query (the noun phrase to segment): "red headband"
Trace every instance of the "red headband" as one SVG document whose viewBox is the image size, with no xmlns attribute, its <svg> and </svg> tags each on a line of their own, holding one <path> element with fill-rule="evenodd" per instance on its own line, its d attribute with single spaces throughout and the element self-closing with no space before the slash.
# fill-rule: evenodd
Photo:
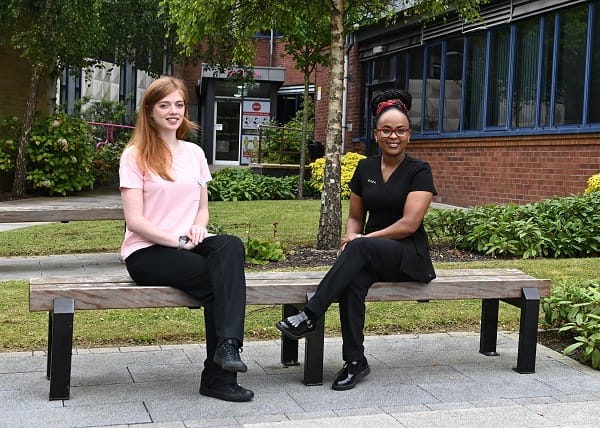
<svg viewBox="0 0 600 428">
<path fill-rule="evenodd" d="M 382 111 L 388 107 L 395 106 L 400 107 L 400 108 L 403 112 L 407 114 L 408 110 L 406 106 L 402 100 L 398 99 L 391 99 L 382 102 L 378 104 L 376 109 L 375 116 L 378 116 Z"/>
</svg>

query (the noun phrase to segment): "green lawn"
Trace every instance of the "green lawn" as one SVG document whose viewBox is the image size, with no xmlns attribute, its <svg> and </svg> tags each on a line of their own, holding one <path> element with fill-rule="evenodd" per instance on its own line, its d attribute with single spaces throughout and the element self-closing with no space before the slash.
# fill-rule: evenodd
<svg viewBox="0 0 600 428">
<path fill-rule="evenodd" d="M 83 347 L 200 342 L 204 341 L 202 311 L 182 308 L 161 309 L 120 310 L 76 312 L 74 346 Z M 211 202 L 212 223 L 220 224 L 225 231 L 245 239 L 249 237 L 264 240 L 277 239 L 287 246 L 314 245 L 316 240 L 320 200 L 297 201 Z M 123 221 L 97 221 L 49 224 L 0 233 L 0 256 L 118 251 L 123 231 Z M 369 303 L 365 328 L 366 334 L 392 334 L 443 331 L 477 331 L 479 327 L 480 305 L 477 301 L 435 301 L 427 303 L 405 302 L 381 303 Z M 26 281 L 0 282 L 0 351 L 45 349 L 47 333 L 47 313 L 29 313 Z M 502 260 L 462 263 L 437 263 L 435 268 L 486 267 L 503 267 L 518 268 L 538 278 L 548 278 L 553 281 L 600 278 L 600 258 L 578 259 Z M 249 306 L 247 310 L 246 340 L 270 339 L 280 337 L 273 324 L 281 318 L 281 308 L 272 306 Z M 499 329 L 515 331 L 518 327 L 518 310 L 506 304 L 501 304 Z M 326 317 L 327 334 L 339 335 L 338 307 L 332 306 Z M 344 203 L 344 214 L 348 207 Z"/>
</svg>

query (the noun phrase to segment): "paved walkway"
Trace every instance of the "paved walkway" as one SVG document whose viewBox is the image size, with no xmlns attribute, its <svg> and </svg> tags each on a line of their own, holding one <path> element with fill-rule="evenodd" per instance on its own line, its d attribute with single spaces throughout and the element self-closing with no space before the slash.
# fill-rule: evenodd
<svg viewBox="0 0 600 428">
<path fill-rule="evenodd" d="M 254 401 L 247 403 L 230 403 L 198 395 L 199 379 L 205 352 L 203 345 L 178 345 L 114 348 L 76 349 L 73 356 L 71 399 L 67 401 L 48 401 L 49 382 L 45 379 L 45 356 L 43 352 L 0 353 L 0 427 L 53 427 L 148 426 L 176 428 L 209 426 L 232 427 L 522 427 L 599 427 L 600 374 L 542 346 L 538 347 L 537 370 L 535 374 L 519 374 L 512 370 L 516 360 L 517 336 L 502 333 L 499 338 L 499 357 L 486 357 L 477 352 L 479 341 L 477 333 L 378 336 L 366 338 L 367 357 L 371 365 L 371 374 L 353 390 L 342 392 L 330 390 L 330 384 L 340 364 L 340 338 L 328 338 L 325 345 L 324 385 L 307 387 L 302 384 L 302 367 L 282 367 L 279 361 L 279 341 L 247 342 L 242 355 L 249 368 L 248 373 L 239 375 L 239 383 L 255 391 Z"/>
<path fill-rule="evenodd" d="M 148 426 L 170 428 L 216 426 L 225 427 L 499 427 L 600 427 L 598 412 L 600 408 L 600 371 L 595 371 L 538 344 L 536 374 L 519 374 L 511 369 L 516 365 L 518 336 L 507 332 L 499 335 L 497 357 L 487 357 L 478 353 L 479 335 L 475 332 L 416 335 L 374 336 L 366 338 L 366 351 L 372 373 L 353 390 L 340 392 L 329 389 L 335 373 L 340 367 L 341 343 L 339 336 L 325 339 L 324 385 L 308 387 L 302 384 L 302 367 L 283 367 L 279 362 L 279 340 L 246 342 L 242 356 L 250 371 L 239 376 L 239 383 L 255 391 L 255 399 L 248 403 L 230 403 L 198 395 L 199 379 L 205 352 L 203 345 L 181 345 L 80 349 L 74 349 L 70 400 L 48 401 L 49 384 L 45 377 L 46 356 L 44 351 L 0 353 L 0 427 L 131 427 Z M 116 253 L 22 258 L 0 258 L 0 281 L 23 279 L 37 275 L 125 271 Z M 300 361 L 304 357 L 301 340 Z"/>
</svg>

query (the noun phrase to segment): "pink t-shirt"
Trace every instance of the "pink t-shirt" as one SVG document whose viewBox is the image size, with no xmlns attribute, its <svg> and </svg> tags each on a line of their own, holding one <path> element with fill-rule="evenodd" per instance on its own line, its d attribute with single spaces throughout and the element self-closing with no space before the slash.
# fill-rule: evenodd
<svg viewBox="0 0 600 428">
<path fill-rule="evenodd" d="M 183 147 L 174 154 L 171 172 L 172 182 L 165 180 L 153 172 L 143 173 L 139 168 L 136 161 L 136 150 L 133 146 L 126 148 L 121 156 L 119 173 L 121 188 L 143 189 L 143 214 L 145 218 L 154 224 L 160 229 L 178 236 L 187 234 L 195 219 L 199 208 L 200 196 L 200 189 L 212 179 L 204 151 L 196 144 L 182 141 Z M 155 244 L 126 228 L 125 237 L 121 247 L 121 257 L 125 259 L 135 251 Z"/>
</svg>

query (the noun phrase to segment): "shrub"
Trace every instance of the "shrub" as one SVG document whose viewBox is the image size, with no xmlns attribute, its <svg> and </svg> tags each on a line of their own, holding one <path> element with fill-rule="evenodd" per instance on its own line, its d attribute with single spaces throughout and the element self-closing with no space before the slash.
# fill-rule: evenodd
<svg viewBox="0 0 600 428">
<path fill-rule="evenodd" d="M 94 174 L 95 182 L 99 184 L 111 184 L 118 180 L 120 156 L 128 141 L 127 139 L 119 139 L 112 143 L 101 145 L 95 152 L 93 163 L 94 167 Z"/>
<path fill-rule="evenodd" d="M 351 191 L 349 187 L 349 183 L 360 160 L 366 158 L 364 155 L 352 152 L 348 152 L 341 157 L 341 197 L 344 199 L 349 199 Z M 310 164 L 311 172 L 311 177 L 309 181 L 309 187 L 319 194 L 323 191 L 323 184 L 325 169 L 325 158 L 320 158 Z"/>
<path fill-rule="evenodd" d="M 93 188 L 94 181 L 93 166 L 94 151 L 90 126 L 81 119 L 63 114 L 58 114 L 49 117 L 45 120 L 36 124 L 33 128 L 28 149 L 29 163 L 28 161 L 27 181 L 34 189 L 38 189 L 50 195 L 56 194 L 65 195 L 70 192 Z"/>
<path fill-rule="evenodd" d="M 581 356 L 584 361 L 591 361 L 593 368 L 600 369 L 600 280 L 575 281 L 562 281 L 553 285 L 551 296 L 542 300 L 542 308 L 544 312 L 544 322 L 551 327 L 558 327 L 560 333 L 569 332 L 574 335 L 575 343 L 564 349 L 564 354 L 567 355 L 580 348 Z"/>
<path fill-rule="evenodd" d="M 599 173 L 590 177 L 587 182 L 587 186 L 585 190 L 585 194 L 588 194 L 594 192 L 600 191 L 600 173 Z"/>
<path fill-rule="evenodd" d="M 262 265 L 267 264 L 272 261 L 281 261 L 285 260 L 285 254 L 281 244 L 279 241 L 270 242 L 268 241 L 260 241 L 256 239 L 249 239 L 245 245 L 246 262 L 253 264 L 260 264 Z"/>
<path fill-rule="evenodd" d="M 3 120 L 0 124 L 0 171 L 8 172 L 14 169 L 18 148 L 18 143 L 21 127 L 20 121 L 15 117 Z"/>
<path fill-rule="evenodd" d="M 259 175 L 246 168 L 223 168 L 213 174 L 213 179 L 208 184 L 209 200 L 214 201 L 263 200 L 271 200 L 294 199 L 297 192 L 298 180 L 298 176 L 278 177 L 274 177 Z"/>
<path fill-rule="evenodd" d="M 261 144 L 261 161 L 265 163 L 292 164 L 299 164 L 302 135 L 302 124 L 304 111 L 302 107 L 296 113 L 295 117 L 283 125 L 279 125 L 276 121 L 272 121 L 265 124 L 261 130 L 263 140 Z M 307 138 L 313 134 L 314 122 L 312 119 L 307 122 Z M 312 118 L 314 113 L 314 106 L 309 98 L 308 113 L 309 118 Z"/>
<path fill-rule="evenodd" d="M 491 256 L 520 257 L 527 258 L 548 256 L 557 258 L 572 257 L 587 257 L 600 255 L 600 212 L 597 207 L 600 206 L 600 192 L 593 192 L 589 194 L 544 200 L 535 203 L 519 206 L 514 204 L 477 207 L 467 210 L 432 210 L 425 216 L 425 227 L 431 238 L 452 240 L 457 247 L 482 253 Z"/>
</svg>

